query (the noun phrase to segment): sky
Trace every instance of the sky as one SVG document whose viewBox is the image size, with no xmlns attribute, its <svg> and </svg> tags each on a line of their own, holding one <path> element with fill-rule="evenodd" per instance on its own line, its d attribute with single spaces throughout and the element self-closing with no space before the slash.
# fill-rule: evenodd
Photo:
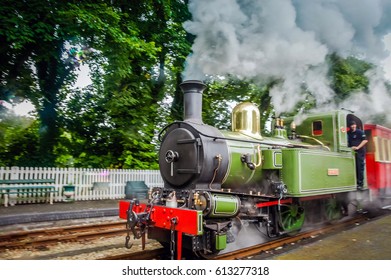
<svg viewBox="0 0 391 280">
<path fill-rule="evenodd" d="M 92 82 L 89 75 L 89 67 L 86 65 L 81 65 L 80 67 L 80 71 L 78 71 L 78 78 L 75 84 L 75 88 L 76 87 L 82 88 L 91 84 Z M 18 104 L 13 107 L 9 104 L 5 104 L 8 109 L 12 109 L 16 114 L 20 115 L 27 116 L 36 109 L 34 107 L 30 102 L 26 100 L 21 103 Z"/>
</svg>

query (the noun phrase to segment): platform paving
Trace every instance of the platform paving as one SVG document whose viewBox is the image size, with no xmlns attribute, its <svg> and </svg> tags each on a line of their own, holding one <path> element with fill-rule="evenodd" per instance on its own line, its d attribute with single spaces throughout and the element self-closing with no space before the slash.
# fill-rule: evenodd
<svg viewBox="0 0 391 280">
<path fill-rule="evenodd" d="M 277 260 L 391 260 L 391 214 L 383 217 L 376 219 L 350 229 L 325 238 L 313 243 L 299 247 L 286 253 L 270 258 Z"/>
<path fill-rule="evenodd" d="M 118 206 L 119 200 L 96 200 L 94 201 L 57 202 L 52 205 L 48 203 L 36 204 L 22 204 L 8 207 L 0 206 L 0 226 L 16 224 L 50 221 L 73 219 L 79 219 L 114 216 L 118 216 Z"/>
</svg>

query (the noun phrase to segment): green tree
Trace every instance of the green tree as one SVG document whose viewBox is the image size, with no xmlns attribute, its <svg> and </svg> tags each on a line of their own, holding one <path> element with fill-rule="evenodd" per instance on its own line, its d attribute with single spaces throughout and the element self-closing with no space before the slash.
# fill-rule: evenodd
<svg viewBox="0 0 391 280">
<path fill-rule="evenodd" d="M 365 61 L 352 57 L 343 58 L 335 54 L 331 54 L 328 59 L 330 67 L 329 76 L 330 74 L 331 86 L 335 92 L 337 97 L 337 102 L 345 99 L 350 96 L 353 92 L 362 91 L 366 92 L 368 89 L 369 81 L 365 74 L 369 69 L 373 68 L 373 65 Z"/>
<path fill-rule="evenodd" d="M 38 145 L 38 133 L 39 123 L 35 120 L 29 117 L 17 116 L 12 113 L 8 112 L 2 114 L 0 124 L 0 165 L 5 166 L 27 166 L 35 166 L 30 164 L 36 162 L 39 154 Z"/>
<path fill-rule="evenodd" d="M 179 81 L 176 80 L 182 71 L 184 61 L 190 50 L 190 45 L 181 24 L 188 15 L 186 3 L 174 1 L 145 1 L 141 2 L 113 1 L 113 8 L 120 16 L 115 23 L 123 33 L 129 33 L 137 40 L 154 43 L 152 48 L 139 44 L 139 48 L 145 50 L 143 55 L 135 55 L 131 44 L 106 39 L 105 43 L 96 44 L 96 34 L 90 34 L 95 40 L 84 40 L 83 44 L 96 49 L 100 48 L 88 62 L 91 69 L 93 83 L 90 87 L 80 90 L 67 87 L 61 91 L 68 98 L 62 102 L 60 115 L 63 128 L 58 147 L 56 149 L 58 165 L 102 167 L 108 166 L 120 168 L 157 168 L 157 145 L 156 138 L 157 130 L 167 122 L 168 109 L 163 100 L 175 90 Z M 74 7 L 66 13 L 69 19 L 78 18 L 80 30 L 85 25 L 95 25 L 100 20 L 94 17 L 96 12 L 88 10 L 93 15 L 85 15 L 86 11 Z"/>
<path fill-rule="evenodd" d="M 161 118 L 162 109 L 161 108 L 164 98 L 172 94 L 180 82 L 178 78 L 182 72 L 185 59 L 189 53 L 191 44 L 187 39 L 187 35 L 182 26 L 182 22 L 190 17 L 185 2 L 164 0 L 156 1 L 149 0 L 140 2 L 132 1 L 119 1 L 118 8 L 140 29 L 140 39 L 153 42 L 158 49 L 154 57 L 140 57 L 132 61 L 124 59 L 121 63 L 131 63 L 132 70 L 120 75 L 107 76 L 105 80 L 105 94 L 108 98 L 108 114 L 114 127 L 113 135 L 116 145 L 115 153 L 118 158 L 117 166 L 129 168 L 157 168 L 157 144 L 156 140 L 157 128 L 162 127 L 167 120 Z M 109 64 L 113 74 L 118 70 L 117 62 L 109 59 Z"/>
<path fill-rule="evenodd" d="M 92 52 L 90 61 L 92 69 L 100 69 L 104 61 L 117 61 L 116 64 L 107 65 L 103 70 L 107 76 L 124 76 L 129 70 L 129 60 L 136 64 L 139 57 L 152 57 L 156 49 L 153 43 L 149 43 L 137 36 L 139 31 L 132 21 L 128 21 L 127 14 L 123 14 L 115 7 L 111 6 L 111 1 L 55 1 L 49 0 L 13 1 L 3 0 L 0 10 L 0 23 L 2 27 L 0 31 L 0 57 L 2 62 L 0 70 L 0 89 L 1 99 L 16 102 L 20 99 L 29 99 L 37 109 L 40 122 L 39 137 L 39 160 L 41 165 L 54 165 L 55 159 L 54 149 L 58 141 L 60 133 L 59 112 L 59 103 L 67 97 L 61 94 L 61 89 L 75 81 L 75 73 L 79 63 L 65 46 L 72 45 L 87 46 Z M 126 63 L 122 66 L 120 61 L 125 58 Z M 116 66 L 115 70 L 109 66 Z"/>
</svg>

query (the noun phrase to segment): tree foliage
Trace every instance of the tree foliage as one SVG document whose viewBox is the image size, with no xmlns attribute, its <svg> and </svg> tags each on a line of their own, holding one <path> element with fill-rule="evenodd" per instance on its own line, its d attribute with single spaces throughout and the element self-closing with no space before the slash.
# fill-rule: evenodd
<svg viewBox="0 0 391 280">
<path fill-rule="evenodd" d="M 17 116 L 11 113 L 1 118 L 0 125 L 0 165 L 5 166 L 10 166 L 14 165 L 18 166 L 40 166 L 37 160 L 39 158 L 38 141 L 38 135 L 37 133 L 39 126 L 38 122 L 30 118 Z"/>
<path fill-rule="evenodd" d="M 347 98 L 353 92 L 362 91 L 366 92 L 368 89 L 369 81 L 365 74 L 369 69 L 374 68 L 371 64 L 362 60 L 352 57 L 343 58 L 334 54 L 329 57 L 329 64 L 331 65 L 329 74 L 332 82 L 332 87 L 338 99 L 337 101 L 341 101 Z"/>
<path fill-rule="evenodd" d="M 157 117 L 158 103 L 164 96 L 166 64 L 174 65 L 178 57 L 187 55 L 177 50 L 182 48 L 181 41 L 174 39 L 184 34 L 181 24 L 186 7 L 185 3 L 166 1 L 52 1 L 33 0 L 25 2 L 5 1 L 0 10 L 0 21 L 2 25 L 0 32 L 1 47 L 0 56 L 5 63 L 1 65 L 0 88 L 1 99 L 14 103 L 26 98 L 33 103 L 37 109 L 40 126 L 38 133 L 39 160 L 41 165 L 61 164 L 66 158 L 73 159 L 75 154 L 84 155 L 85 165 L 107 166 L 110 161 L 114 166 L 139 168 L 148 166 L 147 161 L 157 162 L 151 158 L 156 154 L 151 143 L 154 134 L 153 123 Z M 101 101 L 96 107 L 86 108 L 92 104 L 78 92 L 70 92 L 70 88 L 75 81 L 78 64 L 73 63 L 67 44 L 90 50 L 86 62 L 90 67 L 94 83 L 94 90 L 86 89 L 87 95 Z M 71 116 L 78 110 L 86 110 L 90 112 L 96 110 L 92 115 L 99 114 L 98 118 L 92 120 L 86 115 L 77 121 Z M 77 127 L 77 125 L 92 126 L 83 131 L 67 129 Z M 73 151 L 67 156 L 59 156 L 64 150 Z M 78 153 L 74 149 L 76 144 L 79 150 L 85 148 L 84 152 Z M 93 137 L 91 132 L 94 127 L 98 129 Z M 68 143 L 73 149 L 65 148 L 64 143 Z M 103 152 L 95 154 L 98 146 Z M 105 116 L 104 122 L 99 123 L 101 116 Z M 104 136 L 106 143 L 101 145 Z M 78 102 L 71 102 L 77 98 Z M 111 140 L 115 145 L 110 145 Z"/>
<path fill-rule="evenodd" d="M 157 168 L 158 132 L 166 124 L 174 120 L 181 120 L 183 115 L 183 94 L 179 87 L 186 58 L 190 53 L 194 37 L 183 30 L 182 23 L 191 18 L 186 1 L 156 0 L 134 1 L 97 0 L 93 1 L 65 1 L 43 0 L 15 1 L 3 0 L 0 9 L 0 117 L 0 165 L 59 166 L 128 168 L 142 169 Z M 230 129 L 231 108 L 239 102 L 248 101 L 258 104 L 261 112 L 263 132 L 267 134 L 264 125 L 274 115 L 269 91 L 279 80 L 259 84 L 249 80 L 244 81 L 228 76 L 210 77 L 203 101 L 203 121 L 221 129 Z M 341 101 L 357 90 L 368 90 L 368 80 L 364 74 L 372 65 L 356 58 L 342 58 L 336 55 L 329 56 L 331 85 Z M 3 106 L 5 102 L 16 104 L 24 100 L 30 101 L 36 107 L 36 114 L 28 118 L 17 116 Z M 75 83 L 81 67 L 89 66 L 92 84 L 83 88 L 77 88 Z M 301 108 L 310 108 L 316 103 L 304 102 Z"/>
</svg>

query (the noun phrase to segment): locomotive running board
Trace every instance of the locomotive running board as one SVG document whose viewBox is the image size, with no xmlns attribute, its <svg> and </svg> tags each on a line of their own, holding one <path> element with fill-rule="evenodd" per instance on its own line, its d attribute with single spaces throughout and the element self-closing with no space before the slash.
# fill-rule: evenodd
<svg viewBox="0 0 391 280">
<path fill-rule="evenodd" d="M 274 200 L 265 202 L 261 202 L 256 204 L 256 207 L 259 208 L 274 206 L 281 204 L 289 204 L 293 203 L 293 198 L 291 197 L 292 198 L 288 198 L 280 200 Z M 297 197 L 298 201 L 302 202 L 310 200 L 322 199 L 329 198 L 334 196 L 334 194 L 324 194 L 326 195 L 322 195 L 303 197 L 298 198 Z"/>
</svg>

